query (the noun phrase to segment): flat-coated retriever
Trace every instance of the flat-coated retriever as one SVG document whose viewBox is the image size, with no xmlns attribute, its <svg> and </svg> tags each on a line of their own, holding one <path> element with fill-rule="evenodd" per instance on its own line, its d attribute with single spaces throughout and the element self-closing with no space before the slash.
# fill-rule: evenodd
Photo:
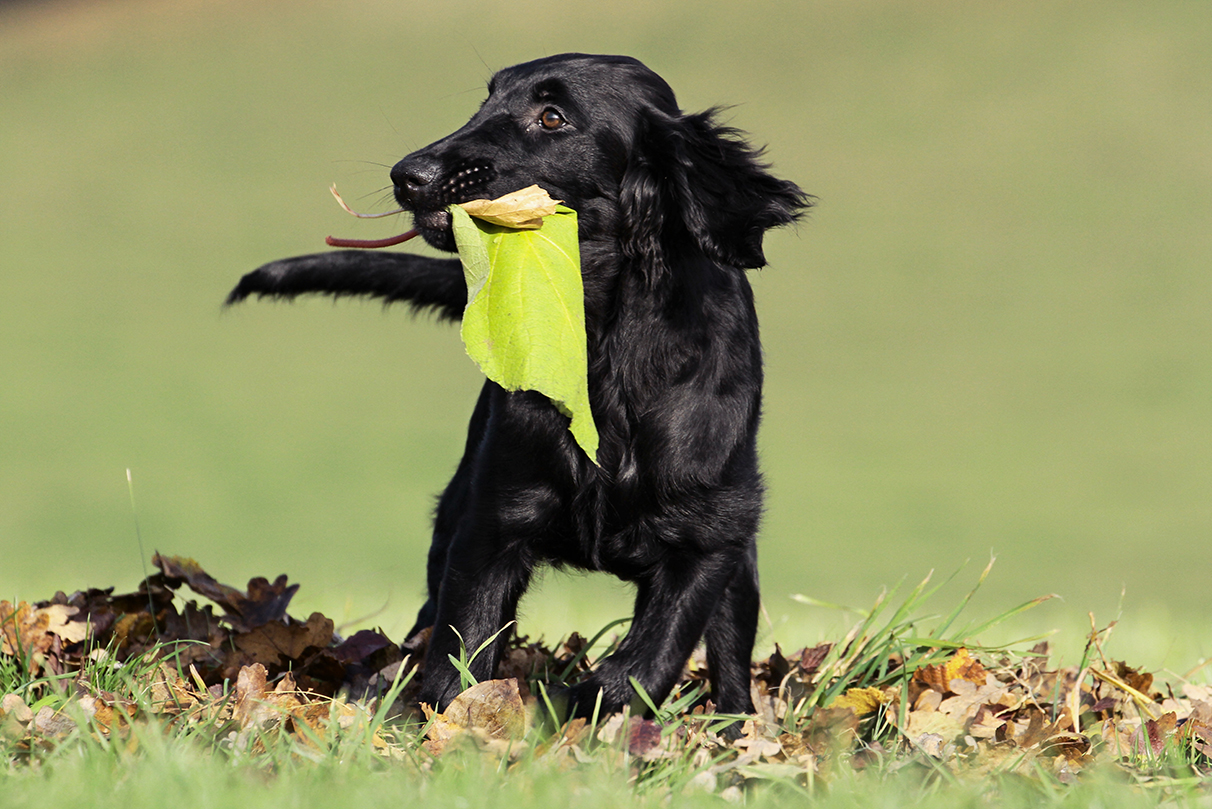
<svg viewBox="0 0 1212 809">
<path fill-rule="evenodd" d="M 573 442 L 566 417 L 542 395 L 485 384 L 474 409 L 463 456 L 437 507 L 428 565 L 428 596 L 412 632 L 432 626 L 421 700 L 443 709 L 459 691 L 460 678 L 446 655 L 474 649 L 515 618 L 516 606 L 540 562 L 609 572 L 637 586 L 633 623 L 615 652 L 566 696 L 573 714 L 619 711 L 634 699 L 631 676 L 658 702 L 670 692 L 698 641 L 705 639 L 714 703 L 722 713 L 751 713 L 749 668 L 759 609 L 755 538 L 764 496 L 756 449 L 762 385 L 762 355 L 752 292 L 744 269 L 764 266 L 764 231 L 796 221 L 811 201 L 794 183 L 775 178 L 738 131 L 718 124 L 715 111 L 685 115 L 667 83 L 635 58 L 565 53 L 501 70 L 490 80 L 487 100 L 462 129 L 402 159 L 390 172 L 396 197 L 429 245 L 454 252 L 449 204 L 495 197 L 535 184 L 578 212 L 592 411 L 600 434 L 599 467 Z M 400 253 L 338 251 L 274 261 L 243 277 L 227 299 L 230 304 L 254 295 L 290 298 L 303 293 L 370 296 L 430 309 L 451 320 L 460 319 L 468 297 L 460 261 Z M 478 679 L 491 678 L 505 641 L 504 632 L 469 667 Z"/>
</svg>

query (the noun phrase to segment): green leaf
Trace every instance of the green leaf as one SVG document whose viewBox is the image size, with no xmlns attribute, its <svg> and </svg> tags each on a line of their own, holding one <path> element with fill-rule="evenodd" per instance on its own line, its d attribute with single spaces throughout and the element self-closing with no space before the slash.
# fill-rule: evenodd
<svg viewBox="0 0 1212 809">
<path fill-rule="evenodd" d="M 599 439 L 589 406 L 583 288 L 580 267 L 576 212 L 561 205 L 535 230 L 516 230 L 475 219 L 458 205 L 450 206 L 454 234 L 469 291 L 461 333 L 468 354 L 487 377 L 508 390 L 534 390 L 548 397 L 571 421 L 569 429 L 578 444 L 595 463 Z"/>
</svg>

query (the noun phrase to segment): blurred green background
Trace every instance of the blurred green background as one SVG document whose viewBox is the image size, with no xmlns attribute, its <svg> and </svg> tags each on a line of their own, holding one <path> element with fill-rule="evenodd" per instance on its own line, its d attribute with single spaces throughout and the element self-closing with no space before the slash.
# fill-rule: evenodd
<svg viewBox="0 0 1212 809">
<path fill-rule="evenodd" d="M 768 146 L 775 169 L 821 199 L 804 226 L 767 237 L 770 267 L 754 275 L 767 352 L 768 382 L 762 448 L 771 491 L 761 544 L 766 644 L 800 645 L 836 636 L 851 617 L 793 602 L 790 593 L 867 607 L 881 586 L 967 566 L 935 602 L 946 613 L 993 553 L 999 561 L 970 611 L 986 618 L 1038 594 L 1061 594 L 988 642 L 1058 626 L 1077 647 L 1090 610 L 1103 625 L 1123 612 L 1118 638 L 1144 665 L 1186 667 L 1210 651 L 1212 539 L 1212 17 L 1207 2 L 892 2 L 888 0 L 531 4 L 315 0 L 284 2 L 68 0 L 0 5 L 0 598 L 35 599 L 88 586 L 134 587 L 143 573 L 124 470 L 131 468 L 144 547 L 194 557 L 226 583 L 285 573 L 303 585 L 294 606 L 403 633 L 421 600 L 429 510 L 456 463 L 479 380 L 453 329 L 370 303 L 313 301 L 220 308 L 238 275 L 272 258 L 320 250 L 326 233 L 369 238 L 400 230 L 399 222 L 359 223 L 338 210 L 325 189 L 335 180 L 353 205 L 376 208 L 392 162 L 461 125 L 477 107 L 492 69 L 568 50 L 633 54 L 665 76 L 688 111 L 730 103 L 729 120 Z M 627 590 L 603 578 L 550 574 L 524 603 L 523 633 L 587 631 L 630 611 Z"/>
</svg>

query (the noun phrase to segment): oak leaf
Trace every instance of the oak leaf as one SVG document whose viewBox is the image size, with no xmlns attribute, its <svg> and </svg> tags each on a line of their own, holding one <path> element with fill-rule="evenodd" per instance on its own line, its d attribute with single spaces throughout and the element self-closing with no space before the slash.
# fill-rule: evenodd
<svg viewBox="0 0 1212 809">
<path fill-rule="evenodd" d="M 313 613 L 304 624 L 293 623 L 289 625 L 278 622 L 267 623 L 233 638 L 236 647 L 257 662 L 270 666 L 279 665 L 285 660 L 298 660 L 308 648 L 324 649 L 332 642 L 334 627 L 333 621 L 319 613 Z"/>
</svg>

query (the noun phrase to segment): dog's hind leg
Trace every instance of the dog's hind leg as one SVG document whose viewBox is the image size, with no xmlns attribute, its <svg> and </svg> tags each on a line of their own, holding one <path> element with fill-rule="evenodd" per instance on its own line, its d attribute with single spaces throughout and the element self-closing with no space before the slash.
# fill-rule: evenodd
<svg viewBox="0 0 1212 809">
<path fill-rule="evenodd" d="M 707 660 L 712 687 L 712 698 L 718 712 L 728 714 L 752 714 L 754 710 L 750 692 L 751 660 L 760 608 L 755 544 L 750 544 L 743 561 L 736 571 L 708 624 L 705 634 Z"/>
<path fill-rule="evenodd" d="M 717 610 L 721 594 L 742 562 L 739 558 L 743 551 L 730 549 L 709 553 L 686 553 L 674 559 L 672 554 L 648 575 L 637 581 L 636 611 L 631 628 L 615 652 L 604 660 L 594 674 L 568 691 L 570 716 L 590 716 L 600 695 L 600 708 L 603 713 L 619 711 L 636 699 L 631 679 L 635 679 L 658 706 L 677 683 L 684 666 Z"/>
</svg>

